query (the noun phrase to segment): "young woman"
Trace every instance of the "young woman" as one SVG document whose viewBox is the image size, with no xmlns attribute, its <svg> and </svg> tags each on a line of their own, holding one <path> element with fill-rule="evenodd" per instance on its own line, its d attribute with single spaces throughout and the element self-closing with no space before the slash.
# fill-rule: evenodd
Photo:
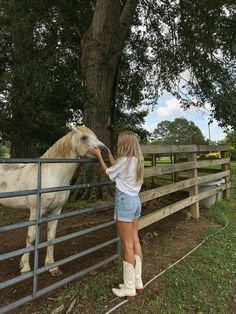
<svg viewBox="0 0 236 314">
<path fill-rule="evenodd" d="M 110 151 L 109 154 L 109 160 L 111 164 L 111 167 L 107 167 L 98 148 L 90 149 L 89 153 L 96 156 L 100 163 L 103 172 L 109 176 L 111 180 L 116 182 L 115 204 L 114 217 L 117 223 L 118 230 L 121 240 L 123 255 L 123 277 L 124 283 L 119 285 L 119 289 L 112 288 L 113 293 L 119 297 L 127 297 L 132 300 L 135 297 L 136 293 L 140 293 L 143 289 L 142 276 L 142 253 L 138 233 L 138 219 L 141 214 L 141 204 L 139 194 L 143 179 L 143 175 L 144 163 L 137 137 L 132 131 L 124 131 L 119 134 L 117 150 L 117 160 L 115 161 Z"/>
</svg>

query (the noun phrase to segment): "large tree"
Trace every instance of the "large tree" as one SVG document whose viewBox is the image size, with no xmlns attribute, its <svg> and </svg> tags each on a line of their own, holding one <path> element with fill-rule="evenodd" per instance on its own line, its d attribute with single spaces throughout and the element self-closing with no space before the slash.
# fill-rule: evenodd
<svg viewBox="0 0 236 314">
<path fill-rule="evenodd" d="M 88 96 L 85 102 L 84 117 L 86 124 L 95 129 L 97 133 L 108 145 L 111 143 L 113 126 L 117 119 L 120 108 L 136 111 L 137 104 L 153 104 L 164 89 L 170 91 L 182 100 L 182 104 L 187 107 L 191 105 L 201 106 L 208 102 L 212 105 L 214 115 L 224 124 L 234 123 L 235 119 L 227 120 L 227 115 L 223 115 L 220 103 L 228 97 L 233 104 L 235 81 L 235 48 L 233 44 L 235 40 L 234 15 L 235 4 L 231 1 L 218 0 L 213 2 L 198 0 L 193 3 L 189 0 L 176 1 L 166 0 L 159 1 L 137 0 L 99 0 L 89 1 L 91 5 L 89 18 L 85 28 L 79 19 L 77 27 L 81 35 L 80 45 L 82 76 L 84 86 Z M 236 110 L 230 105 L 232 115 Z"/>
<path fill-rule="evenodd" d="M 206 144 L 207 142 L 204 137 L 201 131 L 193 122 L 188 120 L 184 118 L 177 118 L 173 121 L 168 121 L 166 120 L 159 123 L 153 132 L 152 137 L 157 143 L 164 144 L 189 145 L 190 144 Z"/>
<path fill-rule="evenodd" d="M 73 106 L 66 104 L 66 93 L 72 100 L 77 99 L 74 107 L 82 109 L 85 123 L 92 128 L 106 144 L 110 146 L 113 136 L 113 126 L 122 125 L 116 121 L 133 110 L 137 117 L 136 121 L 142 121 L 145 113 L 142 106 L 153 105 L 162 91 L 166 90 L 180 97 L 184 106 L 211 104 L 213 115 L 225 125 L 235 125 L 235 61 L 235 1 L 223 0 L 208 1 L 204 0 L 161 0 L 157 1 L 143 0 L 96 0 L 26 1 L 13 1 L 0 0 L 8 10 L 3 11 L 1 24 L 5 25 L 1 30 L 4 36 L 1 36 L 1 64 L 4 64 L 5 78 L 4 93 L 8 103 L 1 101 L 2 108 L 6 108 L 8 104 L 18 103 L 17 98 L 23 99 L 26 93 L 28 98 L 16 106 L 21 109 L 23 104 L 31 104 L 33 126 L 38 107 L 45 105 L 45 121 L 47 121 L 49 93 L 52 98 L 52 115 L 57 109 L 66 120 L 59 120 L 62 124 L 72 116 Z M 6 60 L 13 55 L 11 49 L 17 47 L 12 37 L 12 27 L 19 22 L 28 26 L 19 28 L 18 36 L 24 33 L 24 40 L 17 42 L 25 48 L 25 41 L 33 53 L 27 54 L 23 66 L 27 62 L 29 66 L 24 68 L 18 77 L 23 83 L 14 83 L 15 75 L 11 61 L 6 67 Z M 40 97 L 35 101 L 34 93 L 42 86 L 43 79 L 38 84 L 38 76 L 44 77 L 45 73 L 50 74 L 45 76 L 47 88 L 40 88 Z M 20 13 L 17 20 L 11 21 L 14 7 L 18 7 Z M 34 68 L 35 55 L 39 58 L 38 67 Z M 122 126 L 129 126 L 131 120 L 127 118 Z M 35 83 L 28 94 L 27 87 L 31 85 L 31 81 Z M 41 132 L 41 127 L 37 127 L 34 137 Z M 230 118 L 225 114 L 228 110 L 226 104 L 230 109 Z M 9 110 L 7 118 L 11 119 L 13 115 Z M 61 80 L 64 69 L 65 84 Z M 68 62 L 72 56 L 76 62 Z M 63 88 L 58 84 L 58 80 L 62 83 Z M 20 10 L 19 6 L 27 6 Z M 76 96 L 76 92 L 84 97 Z M 30 129 L 29 122 L 26 129 Z M 4 16 L 9 16 L 8 21 Z M 58 126 L 54 119 L 54 125 Z M 49 124 L 47 130 L 51 129 Z M 29 132 L 25 137 L 30 136 Z M 64 91 L 61 95 L 60 90 Z"/>
</svg>

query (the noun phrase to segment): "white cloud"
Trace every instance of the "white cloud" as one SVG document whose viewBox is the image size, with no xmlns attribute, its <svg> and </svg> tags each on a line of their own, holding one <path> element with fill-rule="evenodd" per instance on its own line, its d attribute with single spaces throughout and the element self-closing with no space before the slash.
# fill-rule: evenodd
<svg viewBox="0 0 236 314">
<path fill-rule="evenodd" d="M 163 106 L 157 108 L 158 120 L 162 121 L 165 120 L 173 120 L 178 117 L 183 116 L 184 112 L 184 111 L 180 106 L 179 100 L 175 99 L 176 98 L 171 98 L 166 101 Z"/>
<path fill-rule="evenodd" d="M 148 123 L 147 120 L 143 126 L 143 128 L 150 132 L 151 134 L 153 132 L 157 125 L 157 123 Z"/>
</svg>

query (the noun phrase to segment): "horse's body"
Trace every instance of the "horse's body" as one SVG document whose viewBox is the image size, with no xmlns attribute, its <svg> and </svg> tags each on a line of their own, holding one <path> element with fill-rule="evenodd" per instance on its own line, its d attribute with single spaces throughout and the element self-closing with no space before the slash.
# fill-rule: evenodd
<svg viewBox="0 0 236 314">
<path fill-rule="evenodd" d="M 86 155 L 89 148 L 98 146 L 105 150 L 105 145 L 99 141 L 94 133 L 86 127 L 81 126 L 77 128 L 73 127 L 73 131 L 69 133 L 55 143 L 41 158 L 76 158 Z M 0 192 L 5 192 L 25 190 L 36 189 L 38 173 L 37 164 L 4 164 L 0 166 Z M 42 163 L 41 187 L 45 188 L 63 186 L 68 186 L 78 164 L 70 163 Z M 59 215 L 63 206 L 69 195 L 68 191 L 41 194 L 41 216 L 45 213 L 52 215 Z M 21 208 L 30 208 L 30 220 L 36 219 L 36 195 L 30 196 L 24 196 L 0 199 L 1 204 L 8 207 Z M 48 230 L 47 237 L 49 241 L 55 239 L 57 220 L 48 222 Z M 29 258 L 29 253 L 26 253 L 22 256 L 20 265 L 22 273 L 30 271 Z M 26 245 L 28 247 L 32 245 L 35 239 L 35 226 L 29 226 L 28 231 Z M 45 261 L 45 265 L 54 263 L 54 249 L 52 245 L 47 248 L 47 253 Z M 60 269 L 57 267 L 50 270 L 52 275 L 60 274 Z"/>
</svg>

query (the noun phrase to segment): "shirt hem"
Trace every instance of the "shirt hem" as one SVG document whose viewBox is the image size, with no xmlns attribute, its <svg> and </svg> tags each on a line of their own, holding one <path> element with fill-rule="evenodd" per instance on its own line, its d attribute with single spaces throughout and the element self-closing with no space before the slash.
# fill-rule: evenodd
<svg viewBox="0 0 236 314">
<path fill-rule="evenodd" d="M 129 192 L 122 190 L 118 187 L 116 185 L 116 189 L 117 189 L 121 192 L 126 194 L 130 196 L 139 196 L 139 192 L 135 194 L 130 194 Z"/>
</svg>

